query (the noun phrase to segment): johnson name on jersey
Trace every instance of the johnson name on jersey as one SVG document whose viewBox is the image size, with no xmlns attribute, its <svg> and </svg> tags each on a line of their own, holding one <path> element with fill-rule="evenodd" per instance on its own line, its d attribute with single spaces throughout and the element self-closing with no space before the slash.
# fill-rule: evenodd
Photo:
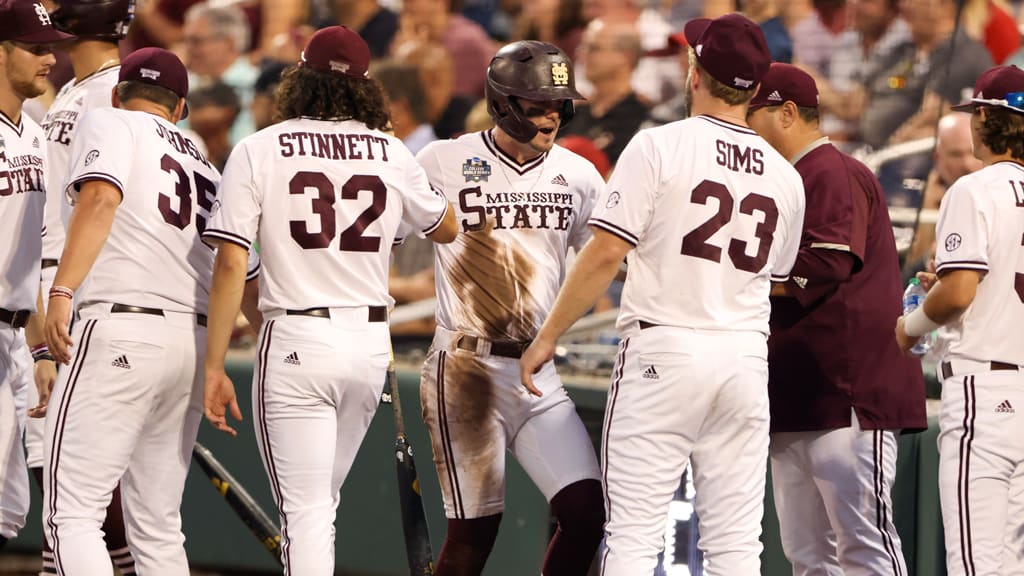
<svg viewBox="0 0 1024 576">
<path fill-rule="evenodd" d="M 195 144 L 167 120 L 148 113 L 111 108 L 98 108 L 86 113 L 79 125 L 71 148 L 71 167 L 66 193 L 74 203 L 82 183 L 93 180 L 107 181 L 118 190 L 122 197 L 109 237 L 90 273 L 89 281 L 77 296 L 83 304 L 93 301 L 111 302 L 183 312 L 206 313 L 212 274 L 213 251 L 199 239 L 217 199 L 220 175 L 200 152 Z"/>
<path fill-rule="evenodd" d="M 0 112 L 0 271 L 0 308 L 11 310 L 35 310 L 40 276 L 40 262 L 44 207 L 46 200 L 44 173 L 46 158 L 44 135 L 40 127 L 25 114 L 21 114 L 20 122 L 16 124 Z"/>
<path fill-rule="evenodd" d="M 558 145 L 545 154 L 521 164 L 497 147 L 491 131 L 468 134 L 454 140 L 433 142 L 416 156 L 434 187 L 442 191 L 457 209 L 458 236 L 453 243 L 435 246 L 435 274 L 438 299 L 437 321 L 441 327 L 495 340 L 526 341 L 532 339 L 549 312 L 566 274 L 566 256 L 570 247 L 580 250 L 590 236 L 586 223 L 605 182 L 589 161 Z"/>
</svg>

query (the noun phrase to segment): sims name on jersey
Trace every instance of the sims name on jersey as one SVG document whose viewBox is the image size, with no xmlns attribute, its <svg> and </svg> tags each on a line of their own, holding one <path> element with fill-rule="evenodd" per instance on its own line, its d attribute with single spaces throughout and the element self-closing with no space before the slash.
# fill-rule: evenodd
<svg viewBox="0 0 1024 576">
<path fill-rule="evenodd" d="M 736 172 L 744 172 L 748 174 L 762 175 L 764 171 L 763 154 L 761 149 L 738 145 L 720 140 L 716 140 L 716 164 Z"/>
<path fill-rule="evenodd" d="M 375 160 L 388 161 L 387 148 L 389 142 L 386 138 L 369 134 L 346 134 L 301 132 L 280 133 L 278 140 L 282 157 L 305 156 L 334 160 Z M 379 156 L 375 155 L 375 150 L 379 150 Z"/>
</svg>

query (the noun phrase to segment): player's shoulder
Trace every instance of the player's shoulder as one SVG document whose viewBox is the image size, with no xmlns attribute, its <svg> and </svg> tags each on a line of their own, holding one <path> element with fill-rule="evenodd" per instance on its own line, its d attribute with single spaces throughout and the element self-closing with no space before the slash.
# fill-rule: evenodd
<svg viewBox="0 0 1024 576">
<path fill-rule="evenodd" d="M 598 180 L 603 181 L 602 177 L 592 162 L 581 155 L 560 145 L 555 144 L 550 151 L 544 163 L 553 165 L 558 170 L 564 170 L 571 173 L 572 178 L 586 178 L 587 180 L 594 181 Z"/>
<path fill-rule="evenodd" d="M 1014 163 L 1004 162 L 997 162 L 974 172 L 962 176 L 953 183 L 947 191 L 944 197 L 956 198 L 962 196 L 970 196 L 977 199 L 992 197 L 990 191 L 993 186 L 1005 186 L 1008 180 L 1012 181 L 1024 177 L 1024 170 Z"/>
</svg>

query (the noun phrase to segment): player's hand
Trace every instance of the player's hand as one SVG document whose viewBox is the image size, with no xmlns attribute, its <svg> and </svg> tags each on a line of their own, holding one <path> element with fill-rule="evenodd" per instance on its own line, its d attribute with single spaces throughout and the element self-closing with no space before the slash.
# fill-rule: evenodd
<svg viewBox="0 0 1024 576">
<path fill-rule="evenodd" d="M 520 360 L 520 373 L 522 385 L 533 395 L 539 397 L 543 395 L 541 391 L 534 385 L 532 376 L 540 370 L 542 366 L 554 357 L 556 342 L 538 338 L 534 340 L 523 354 Z"/>
<path fill-rule="evenodd" d="M 34 368 L 33 373 L 35 386 L 37 387 L 39 399 L 37 406 L 28 409 L 28 415 L 33 418 L 41 418 L 45 417 L 50 395 L 57 376 L 56 365 L 54 361 L 48 360 L 39 360 L 34 363 Z"/>
<path fill-rule="evenodd" d="M 916 276 L 922 288 L 927 292 L 938 282 L 938 276 L 933 272 L 928 272 L 923 271 L 917 272 Z"/>
<path fill-rule="evenodd" d="M 905 317 L 903 316 L 898 318 L 895 330 L 895 337 L 900 348 L 903 353 L 908 356 L 913 356 L 910 351 L 918 342 L 921 337 L 912 337 L 906 334 L 904 325 Z"/>
<path fill-rule="evenodd" d="M 223 369 L 215 369 L 207 368 L 205 375 L 204 398 L 204 406 L 206 418 L 216 429 L 226 433 L 233 437 L 237 436 L 237 432 L 227 424 L 226 415 L 226 407 L 230 407 L 230 413 L 235 420 L 242 421 L 242 415 L 237 403 L 234 385 Z"/>
<path fill-rule="evenodd" d="M 66 364 L 70 363 L 71 355 L 69 350 L 74 344 L 68 332 L 68 326 L 70 322 L 72 303 L 71 299 L 60 296 L 54 296 L 49 299 L 44 327 L 44 334 L 47 345 L 56 362 Z"/>
</svg>

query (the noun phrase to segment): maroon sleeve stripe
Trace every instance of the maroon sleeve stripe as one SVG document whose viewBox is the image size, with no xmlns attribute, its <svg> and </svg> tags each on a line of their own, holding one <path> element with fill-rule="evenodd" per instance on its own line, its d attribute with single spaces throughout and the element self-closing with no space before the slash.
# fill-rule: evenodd
<svg viewBox="0 0 1024 576">
<path fill-rule="evenodd" d="M 221 240 L 227 241 L 240 246 L 244 248 L 248 251 L 251 245 L 251 242 L 239 235 L 227 231 L 211 229 L 206 229 L 202 234 L 203 239 L 210 238 L 215 238 Z"/>
<path fill-rule="evenodd" d="M 246 279 L 247 282 L 256 278 L 259 276 L 261 269 L 261 263 L 257 263 L 256 266 L 247 272 Z"/>
<path fill-rule="evenodd" d="M 98 180 L 105 181 L 115 186 L 122 195 L 124 195 L 124 187 L 120 180 L 113 176 L 105 173 L 95 172 L 88 172 L 81 175 L 73 181 L 71 182 L 71 186 L 75 186 L 77 190 L 80 185 L 90 181 Z"/>
<path fill-rule="evenodd" d="M 588 225 L 602 229 L 622 239 L 634 247 L 638 245 L 638 238 L 634 235 L 622 228 L 612 223 L 599 219 L 593 218 L 588 221 Z"/>
<path fill-rule="evenodd" d="M 788 274 L 786 275 L 778 275 L 772 274 L 770 278 L 772 282 L 784 282 L 788 281 L 790 276 Z"/>
<path fill-rule="evenodd" d="M 947 269 L 961 269 L 982 270 L 987 271 L 989 267 L 987 262 L 979 261 L 948 261 L 936 266 L 936 272 Z"/>
<path fill-rule="evenodd" d="M 445 204 L 445 208 L 438 219 L 431 226 L 421 231 L 426 236 L 428 236 L 439 228 L 444 220 L 444 219 L 450 208 L 450 204 L 446 200 Z"/>
</svg>

